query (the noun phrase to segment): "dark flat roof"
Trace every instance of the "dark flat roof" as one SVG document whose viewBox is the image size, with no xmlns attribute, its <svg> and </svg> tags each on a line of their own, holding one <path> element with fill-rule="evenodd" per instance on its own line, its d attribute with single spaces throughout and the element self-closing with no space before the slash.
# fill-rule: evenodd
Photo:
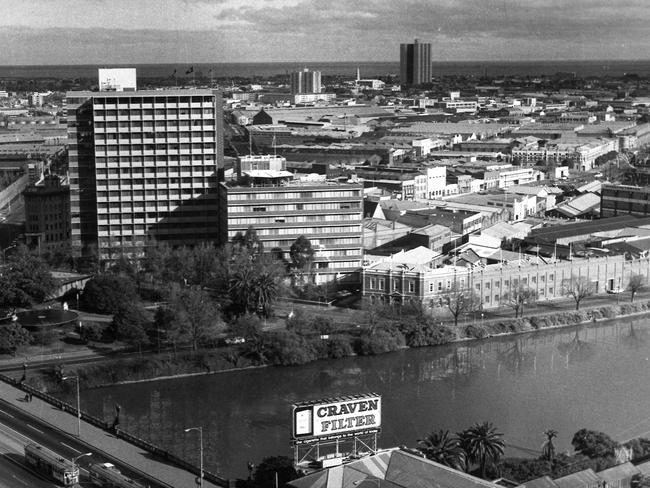
<svg viewBox="0 0 650 488">
<path fill-rule="evenodd" d="M 598 232 L 609 231 L 627 227 L 637 227 L 646 225 L 650 225 L 650 216 L 645 217 L 630 215 L 622 215 L 620 216 L 591 220 L 593 221 L 573 223 L 533 229 L 528 237 L 528 240 L 535 241 L 540 240 L 553 242 L 560 238 L 584 235 Z"/>
</svg>

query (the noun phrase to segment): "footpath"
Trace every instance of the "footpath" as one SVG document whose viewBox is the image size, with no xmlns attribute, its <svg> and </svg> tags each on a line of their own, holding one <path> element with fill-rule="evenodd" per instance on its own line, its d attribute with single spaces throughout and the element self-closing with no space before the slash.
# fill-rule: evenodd
<svg viewBox="0 0 650 488">
<path fill-rule="evenodd" d="M 108 459 L 115 458 L 131 466 L 134 470 L 145 473 L 167 485 L 174 488 L 191 488 L 196 486 L 196 479 L 197 475 L 174 465 L 163 459 L 159 459 L 150 452 L 116 437 L 112 434 L 88 422 L 82 420 L 81 429 L 81 437 L 77 438 L 77 418 L 75 413 L 63 410 L 35 396 L 31 402 L 22 401 L 25 395 L 25 391 L 0 380 L 0 398 L 58 430 L 78 439 L 87 444 L 91 451 L 99 454 L 105 453 Z M 203 479 L 203 488 L 215 488 L 219 486 Z"/>
</svg>

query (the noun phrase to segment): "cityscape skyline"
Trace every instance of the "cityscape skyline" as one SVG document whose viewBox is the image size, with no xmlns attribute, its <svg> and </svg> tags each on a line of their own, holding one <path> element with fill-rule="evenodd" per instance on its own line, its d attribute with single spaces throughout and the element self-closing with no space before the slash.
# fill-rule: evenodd
<svg viewBox="0 0 650 488">
<path fill-rule="evenodd" d="M 154 60 L 164 63 L 211 62 L 290 62 L 306 60 L 337 61 L 391 61 L 399 59 L 399 44 L 418 38 L 432 44 L 432 61 L 474 61 L 646 59 L 645 40 L 650 32 L 650 6 L 643 1 L 629 0 L 615 3 L 590 0 L 582 0 L 568 4 L 554 0 L 523 2 L 515 0 L 489 0 L 484 2 L 411 0 L 397 3 L 381 0 L 353 3 L 337 0 L 324 4 L 311 0 L 257 0 L 244 3 L 234 0 L 174 0 L 130 2 L 118 0 L 109 4 L 97 1 L 81 2 L 77 0 L 31 1 L 0 0 L 3 16 L 0 20 L 0 39 L 5 47 L 0 56 L 0 63 L 17 65 L 106 63 L 111 64 L 145 63 Z"/>
</svg>

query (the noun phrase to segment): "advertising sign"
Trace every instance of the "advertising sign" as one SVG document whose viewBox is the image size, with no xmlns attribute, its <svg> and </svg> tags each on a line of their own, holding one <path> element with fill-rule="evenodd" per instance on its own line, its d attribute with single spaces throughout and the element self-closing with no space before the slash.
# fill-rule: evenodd
<svg viewBox="0 0 650 488">
<path fill-rule="evenodd" d="M 296 404 L 292 405 L 293 419 L 293 438 L 297 439 L 326 437 L 331 438 L 341 437 L 360 432 L 364 433 L 375 432 L 381 427 L 381 396 L 374 394 L 367 394 Z"/>
</svg>

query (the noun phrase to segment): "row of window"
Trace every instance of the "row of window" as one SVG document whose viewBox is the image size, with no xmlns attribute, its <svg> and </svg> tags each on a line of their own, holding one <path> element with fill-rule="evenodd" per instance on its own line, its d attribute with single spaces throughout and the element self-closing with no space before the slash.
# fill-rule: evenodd
<svg viewBox="0 0 650 488">
<path fill-rule="evenodd" d="M 176 117 L 180 115 L 195 115 L 214 116 L 214 110 L 208 107 L 200 108 L 191 108 L 187 107 L 177 108 L 138 108 L 130 107 L 128 108 L 110 109 L 95 105 L 95 116 L 124 117 L 146 115 L 144 116 L 169 117 Z"/>
<path fill-rule="evenodd" d="M 291 223 L 314 222 L 332 222 L 360 220 L 360 215 L 352 214 L 330 214 L 324 215 L 312 215 L 292 216 L 284 215 L 280 216 L 262 217 L 238 218 L 229 218 L 228 221 L 230 225 L 250 225 L 254 226 L 277 223 Z"/>
<path fill-rule="evenodd" d="M 105 167 L 111 165 L 115 165 L 131 167 L 136 167 L 145 165 L 148 166 L 177 165 L 181 163 L 203 164 L 207 166 L 215 165 L 215 158 L 214 154 L 184 154 L 182 155 L 157 155 L 159 156 L 150 155 L 140 156 L 136 155 L 132 156 L 115 156 L 105 157 L 99 156 L 95 158 L 96 168 Z"/>
<path fill-rule="evenodd" d="M 273 192 L 229 193 L 228 199 L 233 201 L 246 200 L 275 200 L 298 199 L 303 199 L 307 200 L 311 199 L 328 198 L 360 198 L 360 190 L 336 190 L 334 191 L 291 191 Z"/>
<path fill-rule="evenodd" d="M 441 292 L 452 288 L 452 279 L 435 281 L 429 282 L 429 292 Z M 368 281 L 368 290 L 385 290 L 385 278 L 375 278 L 371 277 Z M 512 287 L 518 287 L 520 284 L 524 286 L 528 285 L 528 277 L 520 278 L 512 278 Z M 401 278 L 392 278 L 392 290 L 401 290 Z M 408 292 L 415 292 L 415 280 L 407 280 Z M 465 278 L 458 278 L 458 285 L 460 289 L 465 289 Z M 503 279 L 503 288 L 510 287 L 510 279 Z M 484 282 L 484 290 L 490 290 L 492 286 L 490 282 Z M 537 284 L 537 276 L 532 276 L 530 280 L 530 284 Z M 499 289 L 502 285 L 498 280 L 493 283 L 495 289 Z M 546 277 L 542 274 L 539 278 L 539 283 L 545 283 Z M 481 292 L 481 283 L 475 283 L 475 290 Z M 554 274 L 548 274 L 548 281 L 552 282 L 554 278 Z"/>
<path fill-rule="evenodd" d="M 313 247 L 321 245 L 325 247 L 332 246 L 347 245 L 354 246 L 357 251 L 357 254 L 360 254 L 361 242 L 361 237 L 341 237 L 339 238 L 310 238 L 310 241 Z M 295 238 L 289 238 L 291 239 L 263 240 L 265 249 L 279 248 L 288 250 L 295 241 Z M 234 230 L 228 234 L 230 239 L 234 236 L 235 232 Z"/>
<path fill-rule="evenodd" d="M 112 168 L 97 168 L 96 175 L 98 179 L 121 177 L 123 178 L 132 177 L 149 178 L 154 177 L 165 177 L 170 174 L 187 173 L 193 173 L 193 175 L 211 175 L 212 168 L 199 165 L 188 165 L 178 166 L 178 162 L 174 165 L 167 165 L 163 167 L 134 168 L 130 167 Z"/>
<path fill-rule="evenodd" d="M 288 228 L 281 228 L 259 229 L 257 231 L 258 235 L 262 236 L 269 235 L 293 235 L 316 234 L 321 234 L 325 233 L 329 234 L 342 233 L 361 233 L 362 231 L 361 226 L 356 225 L 352 226 L 335 226 L 306 227 Z"/>
<path fill-rule="evenodd" d="M 100 201 L 110 198 L 121 198 L 128 201 L 137 200 L 144 200 L 145 198 L 144 190 L 112 190 L 110 191 L 97 191 L 97 199 Z M 179 194 L 188 198 L 194 195 L 198 197 L 206 193 L 204 188 L 183 188 L 183 189 L 168 193 L 164 190 L 158 190 L 155 201 L 164 201 L 166 202 L 174 198 L 178 198 Z M 207 193 L 216 193 L 217 188 L 208 188 Z"/>
<path fill-rule="evenodd" d="M 316 203 L 312 204 L 308 203 L 274 204 L 266 205 L 262 207 L 250 205 L 233 205 L 228 207 L 231 214 L 237 213 L 254 212 L 276 212 L 299 211 L 328 210 L 355 209 L 361 209 L 361 203 L 357 201 L 352 201 L 350 202 L 334 202 Z"/>
<path fill-rule="evenodd" d="M 208 95 L 166 95 L 142 96 L 114 97 L 97 97 L 93 99 L 93 103 L 94 107 L 99 107 L 107 105 L 142 104 L 163 104 L 161 103 L 172 104 L 205 103 L 207 102 L 212 103 L 215 97 Z M 88 98 L 81 98 L 75 103 L 82 103 Z"/>
</svg>

